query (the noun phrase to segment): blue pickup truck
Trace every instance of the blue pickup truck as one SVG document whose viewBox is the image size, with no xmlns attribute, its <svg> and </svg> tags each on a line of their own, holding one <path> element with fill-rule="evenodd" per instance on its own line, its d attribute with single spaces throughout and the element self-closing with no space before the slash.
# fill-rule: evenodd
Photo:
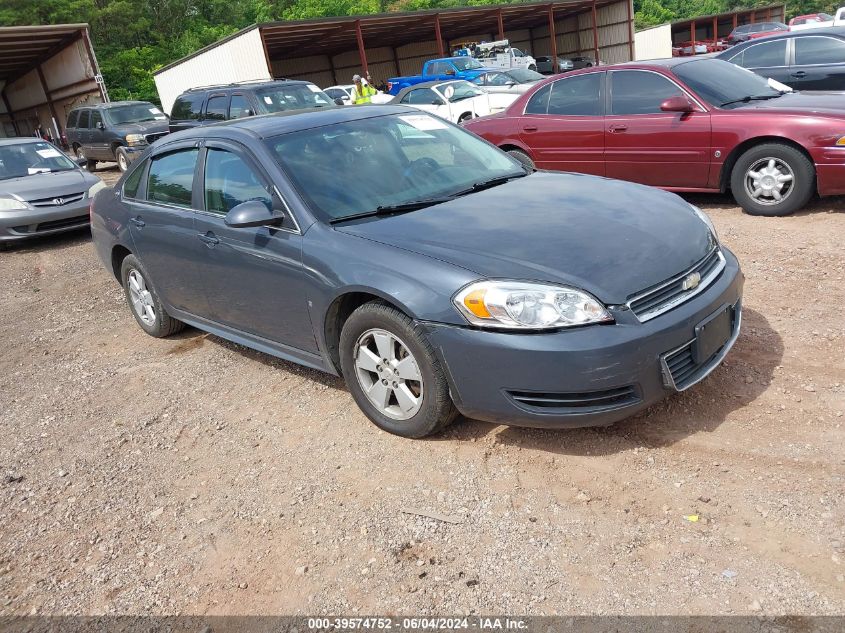
<svg viewBox="0 0 845 633">
<path fill-rule="evenodd" d="M 474 58 L 465 56 L 436 59 L 425 62 L 421 75 L 413 76 L 392 78 L 388 79 L 388 90 L 391 95 L 396 95 L 401 90 L 409 86 L 428 81 L 459 79 L 472 80 L 491 69 L 485 67 Z"/>
</svg>

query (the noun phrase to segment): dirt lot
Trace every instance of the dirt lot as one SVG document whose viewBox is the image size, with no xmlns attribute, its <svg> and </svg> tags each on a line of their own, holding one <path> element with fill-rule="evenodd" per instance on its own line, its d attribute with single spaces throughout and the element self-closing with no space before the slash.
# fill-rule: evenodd
<svg viewBox="0 0 845 633">
<path fill-rule="evenodd" d="M 556 432 L 516 429 L 463 420 L 432 441 L 406 441 L 379 431 L 358 411 L 342 382 L 191 330 L 169 340 L 150 339 L 135 325 L 118 286 L 96 260 L 86 232 L 0 251 L 0 613 L 194 613 L 198 614 L 291 613 L 735 614 L 744 613 L 845 614 L 845 248 L 845 200 L 817 202 L 805 213 L 781 220 L 745 217 L 724 197 L 690 198 L 712 214 L 723 242 L 738 254 L 747 276 L 744 331 L 728 361 L 703 384 L 613 428 Z M 440 513 L 458 521 L 449 523 L 405 513 L 403 508 Z"/>
</svg>

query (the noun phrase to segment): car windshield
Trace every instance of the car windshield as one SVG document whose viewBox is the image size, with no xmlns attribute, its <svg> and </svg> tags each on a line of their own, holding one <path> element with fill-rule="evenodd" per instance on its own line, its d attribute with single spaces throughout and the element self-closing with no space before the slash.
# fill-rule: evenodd
<svg viewBox="0 0 845 633">
<path fill-rule="evenodd" d="M 459 71 L 468 70 L 478 69 L 483 68 L 483 65 L 475 59 L 468 57 L 462 57 L 460 58 L 455 58 L 451 60 L 454 65 Z"/>
<path fill-rule="evenodd" d="M 485 94 L 482 90 L 470 83 L 461 81 L 438 85 L 436 90 L 441 94 L 450 102 L 454 103 L 460 101 Z"/>
<path fill-rule="evenodd" d="M 8 145 L 0 145 L 0 180 L 4 180 L 38 174 L 73 170 L 79 168 L 74 163 L 52 144 L 45 142 L 30 142 Z"/>
<path fill-rule="evenodd" d="M 770 87 L 766 79 L 748 70 L 722 60 L 714 59 L 702 59 L 678 64 L 671 70 L 701 97 L 714 106 L 739 107 L 743 105 L 742 101 L 751 98 L 773 98 L 779 96 L 781 92 Z"/>
<path fill-rule="evenodd" d="M 286 111 L 330 106 L 334 105 L 331 98 L 315 85 L 311 84 L 294 84 L 292 85 L 281 85 L 268 88 L 257 91 L 258 100 L 263 113 L 274 113 Z"/>
<path fill-rule="evenodd" d="M 299 131 L 271 138 L 266 141 L 277 160 L 312 209 L 325 221 L 334 221 L 387 208 L 450 197 L 491 179 L 523 176 L 527 173 L 518 162 L 474 135 L 433 116 L 423 113 L 408 113 L 368 118 Z"/>
<path fill-rule="evenodd" d="M 148 103 L 136 104 L 111 108 L 105 110 L 106 118 L 114 125 L 119 125 L 160 120 L 165 121 L 166 117 L 162 111 L 152 104 Z"/>
<path fill-rule="evenodd" d="M 544 79 L 544 76 L 537 72 L 527 69 L 513 69 L 505 73 L 518 83 L 527 83 Z"/>
</svg>

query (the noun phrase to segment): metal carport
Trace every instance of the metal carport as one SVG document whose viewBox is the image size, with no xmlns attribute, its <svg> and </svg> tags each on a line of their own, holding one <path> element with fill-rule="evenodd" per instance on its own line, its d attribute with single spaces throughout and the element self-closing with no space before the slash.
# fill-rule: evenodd
<svg viewBox="0 0 845 633">
<path fill-rule="evenodd" d="M 457 8 L 256 24 L 155 72 L 155 81 L 164 109 L 169 112 L 176 97 L 186 89 L 199 86 L 249 80 L 278 78 L 307 79 L 322 87 L 340 83 L 350 83 L 353 73 L 368 69 L 376 83 L 393 76 L 419 73 L 425 59 L 449 55 L 451 43 L 465 40 L 484 41 L 507 38 L 513 46 L 529 51 L 534 55 L 589 55 L 609 64 L 633 59 L 633 0 L 560 0 L 556 2 L 461 7 Z"/>
<path fill-rule="evenodd" d="M 33 135 L 38 125 L 58 142 L 64 132 L 67 112 L 81 103 L 106 101 L 107 97 L 86 24 L 66 24 L 62 25 L 5 27 L 0 28 L 0 136 L 14 136 Z"/>
</svg>

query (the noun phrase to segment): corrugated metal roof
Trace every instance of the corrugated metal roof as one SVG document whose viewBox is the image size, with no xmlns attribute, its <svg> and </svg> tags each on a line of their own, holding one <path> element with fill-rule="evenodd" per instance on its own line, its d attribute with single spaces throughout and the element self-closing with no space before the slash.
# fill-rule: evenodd
<svg viewBox="0 0 845 633">
<path fill-rule="evenodd" d="M 0 27 L 0 80 L 11 81 L 35 68 L 40 62 L 44 61 L 78 39 L 82 38 L 88 29 L 88 24 L 65 24 L 61 25 L 27 26 Z"/>
<path fill-rule="evenodd" d="M 161 73 L 251 30 L 259 29 L 270 60 L 291 54 L 296 57 L 319 54 L 330 55 L 358 48 L 355 24 L 359 23 L 366 47 L 395 47 L 418 41 L 422 38 L 433 39 L 435 16 L 439 16 L 442 38 L 447 41 L 471 32 L 496 32 L 498 28 L 498 17 L 500 10 L 506 31 L 529 28 L 543 23 L 547 18 L 549 5 L 554 9 L 556 19 L 570 14 L 590 10 L 593 4 L 592 0 L 558 0 L 554 2 L 538 2 L 460 7 L 409 12 L 399 12 L 264 23 L 251 26 L 158 70 L 155 74 Z M 596 0 L 597 9 L 615 3 L 620 0 Z"/>
</svg>

